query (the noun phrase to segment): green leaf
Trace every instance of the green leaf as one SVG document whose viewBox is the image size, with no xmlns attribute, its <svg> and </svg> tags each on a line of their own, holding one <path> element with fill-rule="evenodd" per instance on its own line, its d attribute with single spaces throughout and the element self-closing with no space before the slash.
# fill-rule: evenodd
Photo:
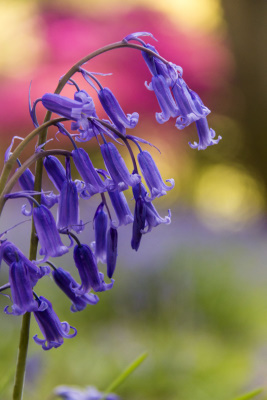
<svg viewBox="0 0 267 400">
<path fill-rule="evenodd" d="M 234 399 L 235 400 L 248 400 L 253 398 L 259 394 L 263 392 L 263 388 L 259 388 L 254 390 L 253 391 L 239 397 Z"/>
<path fill-rule="evenodd" d="M 146 352 L 142 354 L 135 360 L 121 373 L 108 387 L 104 392 L 104 395 L 108 395 L 107 394 L 112 392 L 127 379 L 129 375 L 133 373 L 143 361 L 147 358 L 148 354 L 147 352 Z"/>
</svg>

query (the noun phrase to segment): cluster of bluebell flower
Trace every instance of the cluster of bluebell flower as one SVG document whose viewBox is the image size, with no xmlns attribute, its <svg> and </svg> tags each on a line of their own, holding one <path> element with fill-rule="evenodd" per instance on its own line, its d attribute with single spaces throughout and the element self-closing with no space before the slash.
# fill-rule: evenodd
<svg viewBox="0 0 267 400">
<path fill-rule="evenodd" d="M 172 178 L 164 182 L 150 153 L 142 149 L 141 144 L 149 144 L 143 139 L 127 134 L 127 129 L 132 129 L 137 125 L 139 116 L 136 112 L 126 115 L 111 90 L 102 86 L 95 73 L 88 72 L 81 66 L 74 72 L 80 74 L 96 90 L 99 100 L 109 119 L 104 121 L 98 118 L 92 97 L 71 78 L 67 81 L 77 89 L 73 99 L 58 94 L 46 93 L 30 107 L 30 113 L 34 126 L 39 127 L 36 115 L 36 105 L 40 102 L 45 109 L 58 115 L 71 122 L 71 134 L 62 123 L 56 122 L 59 131 L 70 138 L 74 148 L 71 152 L 65 152 L 65 168 L 57 157 L 39 148 L 37 150 L 44 159 L 43 164 L 49 177 L 59 194 L 41 192 L 39 203 L 36 199 L 34 189 L 34 175 L 26 167 L 18 179 L 23 192 L 7 194 L 5 199 L 20 197 L 26 197 L 30 204 L 30 211 L 23 205 L 22 214 L 32 216 L 40 247 L 41 260 L 31 261 L 9 240 L 1 240 L 0 251 L 0 261 L 3 259 L 9 267 L 9 284 L 2 287 L 1 291 L 10 286 L 13 305 L 5 308 L 5 312 L 16 315 L 32 312 L 44 337 L 40 339 L 35 334 L 34 339 L 45 350 L 60 346 L 65 338 L 70 338 L 76 335 L 77 331 L 66 322 L 61 322 L 53 309 L 51 302 L 42 296 L 38 296 L 33 289 L 39 279 L 51 272 L 53 278 L 58 287 L 68 296 L 72 303 L 71 312 L 82 311 L 88 304 L 95 305 L 99 299 L 96 293 L 111 289 L 114 283 L 113 276 L 116 266 L 118 242 L 118 229 L 120 225 L 132 224 L 131 247 L 137 251 L 143 235 L 159 224 L 169 224 L 171 220 L 171 213 L 164 217 L 160 216 L 152 202 L 156 198 L 164 195 L 175 186 Z M 143 57 L 152 75 L 152 81 L 145 86 L 155 94 L 162 112 L 156 113 L 156 119 L 161 125 L 172 117 L 176 118 L 176 127 L 181 130 L 195 121 L 200 143 L 189 144 L 193 148 L 204 149 L 208 146 L 218 143 L 221 137 L 214 139 L 215 132 L 209 128 L 206 117 L 210 112 L 196 93 L 189 89 L 182 77 L 182 68 L 162 59 L 155 48 L 142 40 L 139 36 L 153 36 L 143 32 L 129 35 L 121 43 L 121 48 L 134 40 L 142 44 L 135 47 L 140 49 Z M 88 199 L 97 194 L 102 198 L 93 218 L 95 241 L 91 245 L 80 242 L 78 235 L 85 228 L 79 214 L 79 199 Z M 107 170 L 95 168 L 86 151 L 81 147 L 77 147 L 77 142 L 85 142 L 96 137 Z M 50 257 L 59 257 L 68 252 L 75 242 L 73 258 L 80 277 L 80 283 L 76 282 L 69 272 L 49 261 Z M 123 158 L 113 142 L 125 145 L 129 151 L 133 165 L 132 172 L 129 171 Z M 131 187 L 135 204 L 133 216 L 123 192 Z M 72 181 L 70 158 L 81 176 L 81 180 Z M 98 262 L 106 265 L 107 278 L 111 279 L 110 283 L 105 282 L 103 273 L 99 271 Z M 60 235 L 66 234 L 72 242 L 69 247 L 64 245 Z M 56 222 L 49 209 L 58 204 Z M 136 159 L 131 146 L 131 142 L 137 146 L 139 152 Z M 112 218 L 112 208 L 116 214 L 117 222 Z M 146 185 L 142 183 L 139 167 Z M 18 160 L 18 171 L 23 167 Z M 38 266 L 42 263 L 47 266 Z"/>
</svg>

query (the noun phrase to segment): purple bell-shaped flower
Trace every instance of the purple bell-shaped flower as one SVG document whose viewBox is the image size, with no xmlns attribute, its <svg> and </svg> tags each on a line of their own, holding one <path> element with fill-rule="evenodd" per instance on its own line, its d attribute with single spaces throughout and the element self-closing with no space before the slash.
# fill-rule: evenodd
<svg viewBox="0 0 267 400">
<path fill-rule="evenodd" d="M 111 226 L 107 233 L 107 276 L 111 279 L 113 275 L 115 270 L 117 258 L 118 235 L 117 229 L 116 228 Z"/>
<path fill-rule="evenodd" d="M 104 144 L 100 146 L 102 155 L 107 169 L 111 178 L 112 178 L 112 182 L 110 185 L 109 190 L 114 191 L 112 190 L 117 190 L 122 191 L 128 189 L 128 185 L 133 186 L 140 182 L 141 178 L 138 174 L 130 174 L 122 157 L 117 149 L 113 143 L 109 142 Z"/>
<path fill-rule="evenodd" d="M 145 151 L 141 151 L 137 156 L 140 167 L 145 180 L 152 196 L 148 197 L 147 195 L 146 199 L 151 201 L 155 198 L 166 194 L 166 190 L 167 191 L 171 190 L 174 186 L 174 179 L 169 179 L 165 182 L 170 182 L 171 186 L 166 185 L 163 181 L 159 171 L 154 161 L 149 152 Z"/>
<path fill-rule="evenodd" d="M 74 293 L 73 289 L 78 288 L 79 285 L 74 279 L 69 272 L 61 268 L 55 268 L 52 273 L 54 280 L 58 287 L 69 297 L 72 302 L 71 308 L 70 308 L 72 312 L 82 311 L 88 304 L 95 305 L 99 300 L 98 296 L 92 293 L 88 293 L 78 296 Z"/>
<path fill-rule="evenodd" d="M 62 188 L 62 186 L 66 179 L 66 173 L 65 169 L 62 164 L 58 159 L 57 157 L 53 156 L 46 156 L 44 160 L 44 166 L 48 175 L 49 178 L 52 182 L 58 191 L 60 192 Z"/>
<path fill-rule="evenodd" d="M 107 262 L 106 261 L 106 253 L 107 239 L 106 241 L 107 232 L 108 216 L 106 212 L 104 210 L 104 203 L 101 203 L 98 207 L 95 214 L 94 219 L 95 243 L 93 241 L 92 245 L 94 249 L 94 253 L 96 257 L 97 261 L 101 261 L 103 263 Z"/>
<path fill-rule="evenodd" d="M 29 192 L 33 192 L 34 190 L 34 184 L 35 178 L 31 171 L 27 168 L 19 178 L 18 180 L 20 185 L 23 190 Z M 58 196 L 52 193 L 48 195 L 41 193 L 41 204 L 45 205 L 47 208 L 51 208 L 54 204 L 58 202 Z M 32 214 L 32 209 L 29 211 L 26 210 L 26 205 L 22 205 L 22 211 L 23 215 L 28 216 Z M 32 207 L 32 202 L 31 205 Z"/>
<path fill-rule="evenodd" d="M 75 165 L 83 180 L 85 185 L 85 191 L 87 191 L 89 196 L 106 191 L 106 183 L 102 181 L 99 175 L 95 169 L 86 151 L 82 148 L 79 148 L 72 151 L 73 160 Z"/>
<path fill-rule="evenodd" d="M 126 128 L 133 128 L 137 125 L 139 118 L 139 114 L 135 112 L 126 116 L 114 95 L 108 88 L 103 88 L 98 91 L 98 96 L 101 103 L 104 109 L 117 129 L 124 135 L 126 134 Z"/>
<path fill-rule="evenodd" d="M 62 243 L 59 233 L 57 229 L 55 221 L 51 212 L 44 206 L 40 205 L 41 206 L 33 208 L 33 218 L 36 230 L 41 245 L 40 254 L 45 256 L 43 262 L 47 260 L 49 256 L 54 257 L 59 257 L 68 252 L 68 248 Z"/>
<path fill-rule="evenodd" d="M 162 124 L 169 120 L 170 117 L 177 117 L 179 114 L 179 110 L 174 100 L 170 89 L 166 81 L 162 75 L 157 75 L 152 77 L 152 81 L 149 86 L 147 84 L 147 88 L 154 91 L 161 109 L 163 111 L 160 113 L 156 113 L 156 119 L 158 123 Z"/>
<path fill-rule="evenodd" d="M 125 195 L 117 190 L 113 191 L 108 192 L 112 205 L 114 209 L 119 222 L 119 226 L 122 225 L 126 225 L 133 222 L 134 219 L 127 202 Z"/>
<path fill-rule="evenodd" d="M 12 312 L 8 312 L 8 306 L 4 308 L 5 313 L 9 314 L 18 315 L 22 315 L 28 312 L 36 311 L 44 306 L 41 303 L 39 307 L 33 297 L 31 281 L 27 266 L 18 257 L 18 260 L 13 262 L 9 268 L 9 280 L 13 304 L 12 307 Z"/>
<path fill-rule="evenodd" d="M 0 265 L 2 260 L 3 259 L 10 268 L 14 261 L 15 263 L 18 259 L 22 261 L 27 268 L 31 284 L 31 287 L 34 287 L 38 281 L 40 279 L 44 276 L 50 274 L 50 268 L 47 266 L 43 266 L 39 267 L 36 265 L 25 256 L 20 249 L 15 246 L 12 242 L 6 240 L 1 242 L 0 249 Z"/>
<path fill-rule="evenodd" d="M 56 348 L 62 345 L 64 341 L 64 338 L 72 338 L 77 335 L 77 330 L 71 326 L 66 322 L 61 322 L 52 307 L 52 305 L 47 299 L 42 296 L 35 302 L 38 304 L 42 302 L 46 303 L 46 308 L 42 311 L 34 311 L 33 313 L 35 318 L 44 337 L 44 339 L 40 339 L 36 334 L 33 338 L 36 343 L 43 346 L 41 347 L 45 350 L 48 350 L 52 348 Z M 74 330 L 74 334 L 69 334 L 70 329 Z"/>
<path fill-rule="evenodd" d="M 76 92 L 74 96 L 74 100 L 70 99 L 67 97 L 57 94 L 47 93 L 42 96 L 42 103 L 44 107 L 48 110 L 64 117 L 71 120 L 76 121 L 80 121 L 86 117 L 92 116 L 95 111 L 94 103 L 91 97 L 83 90 L 82 91 Z"/>
<path fill-rule="evenodd" d="M 184 80 L 180 76 L 174 86 L 173 85 L 172 91 L 179 110 L 179 117 L 177 118 L 175 126 L 179 129 L 183 129 L 192 123 L 206 116 L 210 113 L 210 110 L 205 106 L 200 98 L 196 93 L 189 89 Z"/>
<path fill-rule="evenodd" d="M 81 284 L 78 288 L 76 287 L 72 287 L 73 292 L 77 295 L 82 295 L 86 293 L 91 289 L 92 289 L 96 292 L 108 290 L 112 288 L 113 282 L 109 284 L 105 284 L 102 277 L 103 275 L 98 271 L 97 262 L 96 258 L 89 246 L 85 244 L 81 244 L 75 246 L 73 255 L 74 257 L 75 264 L 78 270 L 81 280 Z"/>
<path fill-rule="evenodd" d="M 197 131 L 199 138 L 199 143 L 194 142 L 192 145 L 190 141 L 189 144 L 192 149 L 204 150 L 209 146 L 217 144 L 223 138 L 220 136 L 217 137 L 219 138 L 215 139 L 214 138 L 216 134 L 215 131 L 211 128 L 209 128 L 208 123 L 206 118 L 202 118 L 197 121 L 196 120 Z"/>
<path fill-rule="evenodd" d="M 66 157 L 66 178 L 62 185 L 62 186 L 59 198 L 58 214 L 57 225 L 58 230 L 72 229 L 79 233 L 82 229 L 82 222 L 79 218 L 79 204 L 78 193 L 76 185 L 71 179 L 70 166 L 70 159 Z"/>
</svg>

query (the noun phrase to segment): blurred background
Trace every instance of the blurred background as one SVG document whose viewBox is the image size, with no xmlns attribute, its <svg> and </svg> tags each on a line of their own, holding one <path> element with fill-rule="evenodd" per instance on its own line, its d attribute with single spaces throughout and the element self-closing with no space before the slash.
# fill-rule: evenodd
<svg viewBox="0 0 267 400">
<path fill-rule="evenodd" d="M 31 339 L 30 344 L 25 399 L 48 400 L 54 387 L 59 384 L 94 385 L 103 390 L 139 353 L 148 350 L 149 358 L 117 391 L 124 399 L 185 400 L 229 399 L 266 383 L 267 361 L 267 274 L 265 268 L 266 252 L 266 146 L 267 142 L 266 111 L 266 30 L 267 0 L 138 0 L 97 0 L 0 1 L 0 106 L 1 164 L 6 149 L 14 135 L 23 137 L 33 129 L 28 110 L 28 88 L 32 80 L 31 99 L 35 100 L 46 92 L 53 92 L 60 77 L 80 58 L 102 46 L 120 40 L 129 33 L 141 31 L 151 32 L 159 40 L 155 45 L 162 56 L 183 67 L 185 80 L 212 111 L 208 119 L 210 125 L 223 139 L 219 144 L 200 152 L 189 147 L 187 142 L 197 140 L 195 125 L 179 132 L 174 125 L 174 119 L 159 127 L 155 120 L 155 112 L 160 110 L 154 95 L 143 86 L 151 78 L 139 52 L 131 49 L 120 49 L 102 55 L 85 66 L 88 70 L 114 74 L 101 78 L 102 84 L 112 89 L 126 113 L 139 112 L 140 120 L 133 134 L 150 141 L 161 149 L 161 155 L 154 149 L 148 149 L 156 161 L 164 179 L 175 178 L 176 186 L 168 195 L 153 202 L 163 217 L 170 207 L 172 211 L 172 224 L 159 226 L 143 238 L 139 251 L 135 253 L 130 249 L 131 225 L 119 230 L 119 255 L 113 290 L 101 294 L 98 306 L 89 306 L 82 313 L 70 314 L 68 301 L 49 278 L 44 278 L 36 288 L 37 293 L 49 298 L 61 320 L 66 320 L 78 329 L 77 337 L 64 343 L 60 348 L 44 352 Z M 1 313 L 0 399 L 10 399 L 21 319 Z M 6 204 L 1 223 L 1 232 L 23 219 L 20 213 L 21 201 Z M 8 238 L 28 253 L 30 221 L 10 232 Z M 97 168 L 103 166 L 96 140 L 84 144 Z M 84 221 L 92 221 L 98 199 L 82 203 L 82 217 Z M 64 147 L 71 149 L 69 142 L 58 135 L 59 143 L 54 139 L 46 148 Z M 77 276 L 71 256 L 67 255 L 60 264 Z M 87 244 L 93 240 L 92 224 L 88 224 L 82 236 Z M 8 279 L 8 268 L 2 265 L 0 280 L 2 286 Z M 94 97 L 91 87 L 78 77 L 77 81 Z M 0 295 L 1 311 L 10 300 Z M 20 160 L 25 160 L 35 148 L 33 144 Z M 40 332 L 33 320 L 31 336 Z M 73 96 L 73 87 L 67 87 L 63 94 Z M 37 109 L 39 121 L 44 117 L 41 106 Z M 98 101 L 94 96 L 98 114 L 102 118 Z M 44 176 L 45 189 L 52 188 Z M 120 151 L 127 158 L 126 150 Z"/>
</svg>

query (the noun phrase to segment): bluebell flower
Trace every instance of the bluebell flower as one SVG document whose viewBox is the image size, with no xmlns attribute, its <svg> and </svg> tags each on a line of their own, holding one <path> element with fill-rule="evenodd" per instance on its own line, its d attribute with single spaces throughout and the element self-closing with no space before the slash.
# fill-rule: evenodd
<svg viewBox="0 0 267 400">
<path fill-rule="evenodd" d="M 174 64 L 170 62 L 168 63 L 164 63 L 163 61 L 156 57 L 144 51 L 142 51 L 142 55 L 150 71 L 153 76 L 161 75 L 165 80 L 168 86 L 171 87 L 174 85 L 178 77 L 179 76 L 177 75 L 182 76 L 183 71 L 181 67 Z M 144 47 L 149 48 L 147 49 L 151 50 L 157 54 L 159 54 L 155 47 L 149 44 L 143 43 Z"/>
<path fill-rule="evenodd" d="M 54 390 L 54 394 L 64 400 L 103 400 L 101 399 L 110 400 L 119 400 L 118 396 L 114 394 L 106 394 L 99 392 L 96 388 L 92 387 L 88 387 L 84 390 L 82 390 L 68 386 L 62 385 L 63 386 L 59 386 Z"/>
<path fill-rule="evenodd" d="M 198 150 L 204 150 L 209 146 L 217 144 L 223 138 L 219 135 L 217 139 L 214 139 L 215 135 L 216 135 L 215 131 L 211 128 L 209 128 L 208 123 L 206 118 L 202 118 L 197 121 L 196 120 L 197 131 L 199 138 L 199 143 L 194 142 L 192 145 L 190 141 L 189 143 L 190 147 L 194 149 L 198 148 Z"/>
<path fill-rule="evenodd" d="M 150 90 L 154 91 L 162 111 L 161 113 L 156 113 L 156 119 L 158 123 L 162 124 L 169 120 L 170 117 L 177 117 L 179 114 L 179 110 L 174 100 L 170 89 L 165 78 L 161 75 L 157 75 L 152 77 L 152 82 L 146 87 Z"/>
<path fill-rule="evenodd" d="M 107 214 L 104 210 L 104 203 L 101 203 L 98 207 L 95 214 L 94 219 L 95 243 L 93 241 L 92 245 L 94 249 L 94 253 L 96 257 L 97 261 L 101 261 L 103 263 L 107 262 L 106 261 L 106 247 L 107 243 L 106 239 L 107 233 L 108 215 Z"/>
<path fill-rule="evenodd" d="M 31 284 L 31 287 L 34 287 L 38 281 L 40 279 L 44 276 L 50 274 L 50 270 L 49 266 L 39 267 L 36 265 L 25 256 L 19 248 L 15 246 L 12 242 L 6 240 L 1 242 L 0 247 L 0 265 L 2 260 L 3 259 L 10 268 L 14 261 L 15 263 L 18 259 L 22 261 L 27 268 Z"/>
<path fill-rule="evenodd" d="M 68 248 L 62 243 L 59 233 L 57 229 L 55 221 L 51 212 L 44 206 L 40 205 L 41 206 L 33 208 L 33 218 L 36 231 L 39 240 L 41 245 L 40 254 L 45 256 L 43 262 L 46 261 L 49 256 L 54 257 L 59 257 L 68 252 Z"/>
<path fill-rule="evenodd" d="M 57 226 L 58 229 L 67 229 L 67 228 L 75 230 L 76 232 L 80 232 L 83 228 L 82 223 L 79 218 L 79 204 L 78 193 L 76 185 L 71 179 L 70 166 L 70 161 L 69 156 L 66 160 L 66 178 L 62 185 L 59 200 Z"/>
<path fill-rule="evenodd" d="M 66 322 L 61 322 L 52 307 L 52 305 L 47 299 L 42 296 L 35 302 L 39 303 L 42 302 L 46 303 L 46 308 L 42 311 L 34 311 L 33 313 L 41 331 L 45 339 L 40 339 L 36 334 L 33 338 L 36 343 L 43 346 L 41 347 L 45 350 L 48 350 L 52 348 L 56 348 L 62 345 L 64 341 L 64 338 L 72 338 L 77 335 L 77 330 L 71 326 Z M 74 330 L 74 334 L 69 334 L 70 329 Z"/>
<path fill-rule="evenodd" d="M 18 259 L 11 264 L 9 268 L 9 280 L 13 304 L 12 307 L 12 312 L 7 311 L 9 306 L 4 308 L 5 313 L 9 314 L 18 315 L 22 315 L 28 312 L 39 310 L 43 308 L 44 304 L 41 303 L 39 307 L 33 297 L 32 287 L 30 275 L 27 267 L 21 259 L 20 260 L 17 254 Z"/>
<path fill-rule="evenodd" d="M 85 244 L 75 246 L 73 255 L 75 264 L 78 270 L 81 280 L 81 284 L 78 288 L 73 286 L 72 291 L 77 295 L 82 295 L 86 293 L 91 289 L 92 289 L 96 292 L 112 289 L 113 283 L 109 284 L 105 284 L 103 280 L 103 275 L 98 271 L 97 262 L 96 258 L 89 246 Z"/>
<path fill-rule="evenodd" d="M 177 118 L 175 126 L 179 129 L 183 129 L 193 122 L 194 122 L 208 115 L 210 111 L 203 103 L 199 96 L 194 91 L 190 90 L 183 79 L 179 77 L 175 85 L 171 88 L 176 102 L 179 109 L 179 117 Z"/>
<path fill-rule="evenodd" d="M 113 275 L 115 270 L 117 258 L 118 235 L 117 229 L 116 228 L 111 226 L 107 233 L 107 261 L 107 276 L 111 279 Z"/>
<path fill-rule="evenodd" d="M 112 205 L 114 209 L 119 222 L 119 226 L 122 225 L 126 225 L 133 222 L 134 219 L 127 202 L 125 195 L 117 190 L 113 190 L 115 191 L 110 191 L 108 192 Z"/>
<path fill-rule="evenodd" d="M 46 156 L 44 160 L 44 166 L 48 175 L 49 178 L 52 182 L 58 191 L 60 192 L 63 184 L 66 179 L 66 172 L 64 167 L 57 157 L 53 156 Z"/>
<path fill-rule="evenodd" d="M 75 230 L 76 232 L 80 232 L 83 229 L 82 222 L 79 217 L 79 204 L 78 193 L 76 185 L 72 180 L 66 180 L 63 184 L 59 199 L 58 213 L 57 226 L 58 229 L 63 229 L 67 228 Z"/>
<path fill-rule="evenodd" d="M 88 193 L 89 197 L 97 193 L 102 193 L 106 190 L 107 183 L 103 182 L 99 175 L 95 169 L 86 151 L 82 148 L 79 148 L 72 151 L 73 160 L 75 165 L 83 180 L 85 185 L 85 190 L 83 191 L 83 195 L 86 191 Z"/>
<path fill-rule="evenodd" d="M 139 118 L 139 114 L 135 112 L 126 116 L 114 95 L 109 88 L 103 88 L 98 91 L 98 96 L 101 103 L 104 109 L 117 129 L 124 135 L 126 134 L 126 128 L 133 128 L 137 125 Z"/>
<path fill-rule="evenodd" d="M 144 228 L 145 228 L 146 220 L 146 213 L 147 209 L 146 204 L 143 198 L 139 195 L 138 195 L 136 199 L 135 209 L 134 214 L 133 228 L 132 232 L 131 247 L 135 250 L 137 251 L 140 245 L 141 240 Z M 138 187 L 141 185 L 137 185 Z"/>
<path fill-rule="evenodd" d="M 154 161 L 149 152 L 145 151 L 141 151 L 137 156 L 141 171 L 145 180 L 150 191 L 151 195 L 150 197 L 147 196 L 145 200 L 152 200 L 157 197 L 159 197 L 166 194 L 166 190 L 167 191 L 171 190 L 174 186 L 174 179 L 169 179 L 165 182 L 170 182 L 171 186 L 166 185 L 163 181 L 159 171 Z"/>
<path fill-rule="evenodd" d="M 140 182 L 141 178 L 138 174 L 130 174 L 122 157 L 117 149 L 113 143 L 109 142 L 104 144 L 100 146 L 105 165 L 108 171 L 110 176 L 112 179 L 112 183 L 109 188 L 110 191 L 117 190 L 122 191 L 128 189 L 128 185 L 133 186 Z"/>
<path fill-rule="evenodd" d="M 99 134 L 99 132 L 96 126 L 92 121 L 88 120 L 89 117 L 97 118 L 95 107 L 93 100 L 84 90 L 79 90 L 74 95 L 74 100 L 68 98 L 57 94 L 48 93 L 43 96 L 41 100 L 44 107 L 50 111 L 67 118 L 73 121 L 71 125 L 71 130 L 78 130 L 80 134 L 76 136 L 76 141 L 87 141 Z"/>
<path fill-rule="evenodd" d="M 95 108 L 93 100 L 84 90 L 82 90 L 75 93 L 74 100 L 70 99 L 67 97 L 57 94 L 47 93 L 42 96 L 42 103 L 44 107 L 48 110 L 68 119 L 79 123 L 82 125 L 83 120 L 91 116 L 95 116 Z"/>
<path fill-rule="evenodd" d="M 72 312 L 81 311 L 89 304 L 93 305 L 97 304 L 99 300 L 98 296 L 92 293 L 88 293 L 78 296 L 74 293 L 73 289 L 78 288 L 79 285 L 74 279 L 69 272 L 61 268 L 57 268 L 52 271 L 52 274 L 55 282 L 64 293 L 69 297 L 72 302 L 71 310 Z"/>
<path fill-rule="evenodd" d="M 18 180 L 20 185 L 23 190 L 29 192 L 34 191 L 34 184 L 35 178 L 31 171 L 27 168 L 19 178 Z M 54 204 L 58 202 L 58 196 L 57 196 L 52 193 L 48 195 L 41 193 L 41 204 L 45 205 L 46 207 L 51 208 Z M 27 216 L 31 215 L 32 213 L 32 209 L 29 211 L 26 210 L 26 205 L 22 205 L 22 213 Z"/>
<path fill-rule="evenodd" d="M 141 182 L 141 185 L 137 185 L 133 187 L 133 191 L 134 197 L 136 201 L 134 222 L 133 225 L 133 232 L 131 244 L 132 248 L 137 251 L 139 247 L 142 236 L 142 234 L 150 232 L 153 228 L 160 224 L 171 224 L 171 213 L 169 209 L 168 215 L 163 218 L 160 216 L 151 201 L 146 201 L 147 196 L 147 192 L 144 185 Z"/>
</svg>

